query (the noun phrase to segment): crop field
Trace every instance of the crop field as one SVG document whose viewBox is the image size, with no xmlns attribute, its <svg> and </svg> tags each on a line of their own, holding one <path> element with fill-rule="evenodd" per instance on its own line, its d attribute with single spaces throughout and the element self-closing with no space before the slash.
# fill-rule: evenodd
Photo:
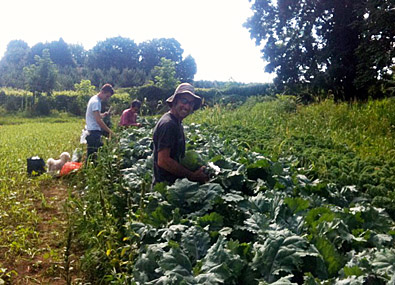
<svg viewBox="0 0 395 285">
<path fill-rule="evenodd" d="M 0 118 L 0 280 L 15 277 L 19 274 L 14 270 L 13 266 L 22 260 L 31 260 L 37 256 L 48 256 L 50 249 L 46 248 L 40 248 L 42 237 L 37 228 L 41 218 L 38 214 L 37 204 L 48 206 L 50 201 L 46 201 L 42 190 L 49 185 L 57 185 L 52 177 L 46 174 L 38 177 L 31 177 L 27 175 L 27 158 L 33 156 L 39 156 L 45 160 L 50 157 L 57 158 L 62 151 L 72 152 L 79 143 L 79 136 L 84 123 L 82 119 L 73 117 L 63 116 L 40 118 L 26 118 L 8 116 Z M 61 232 L 58 239 L 63 240 Z"/>
<path fill-rule="evenodd" d="M 188 151 L 194 151 L 212 171 L 210 182 L 202 185 L 182 179 L 170 186 L 159 184 L 151 190 L 152 168 L 152 130 L 156 119 L 143 120 L 144 128 L 120 130 L 116 139 L 102 149 L 96 167 L 88 167 L 79 173 L 74 185 L 79 191 L 70 202 L 74 215 L 72 228 L 76 238 L 85 250 L 81 262 L 87 279 L 94 283 L 131 284 L 362 284 L 391 284 L 395 283 L 394 216 L 395 163 L 394 158 L 395 124 L 393 99 L 350 105 L 327 101 L 307 106 L 300 106 L 290 97 L 284 96 L 270 102 L 256 97 L 239 108 L 217 106 L 196 112 L 185 121 Z"/>
<path fill-rule="evenodd" d="M 97 165 L 88 165 L 69 179 L 55 179 L 47 174 L 32 178 L 26 174 L 26 158 L 37 155 L 43 158 L 56 157 L 63 151 L 73 152 L 79 146 L 79 138 L 84 119 L 60 115 L 33 119 L 7 116 L 0 118 L 0 280 L 14 284 L 78 284 L 82 282 L 94 284 L 308 284 L 393 284 L 395 280 L 395 222 L 395 100 L 387 99 L 359 104 L 336 104 L 329 100 L 307 106 L 299 105 L 291 96 L 280 96 L 275 100 L 263 98 L 250 98 L 242 107 L 216 106 L 198 111 L 187 118 L 184 123 L 188 150 L 198 155 L 194 157 L 210 169 L 211 180 L 202 185 L 181 178 L 172 187 L 160 184 L 151 190 L 152 170 L 152 131 L 157 118 L 141 118 L 143 128 L 116 129 L 117 135 L 101 149 Z M 74 271 L 83 272 L 83 276 L 71 276 Z"/>
</svg>

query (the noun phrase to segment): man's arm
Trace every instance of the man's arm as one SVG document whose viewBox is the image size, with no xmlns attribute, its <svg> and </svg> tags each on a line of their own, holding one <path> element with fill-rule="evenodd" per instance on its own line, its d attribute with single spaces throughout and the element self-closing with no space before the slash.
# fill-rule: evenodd
<svg viewBox="0 0 395 285">
<path fill-rule="evenodd" d="M 133 123 L 129 125 L 133 126 L 137 126 L 140 127 L 141 125 L 141 123 Z"/>
<path fill-rule="evenodd" d="M 99 111 L 95 111 L 93 112 L 94 116 L 94 117 L 97 123 L 98 123 L 102 130 L 103 130 L 111 134 L 113 134 L 112 130 L 108 128 L 109 127 L 105 124 Z"/>
<path fill-rule="evenodd" d="M 166 149 L 161 149 L 158 153 L 158 166 L 163 169 L 171 173 L 176 176 L 181 178 L 185 177 L 190 180 L 192 181 L 201 182 L 207 182 L 209 178 L 208 177 L 203 171 L 204 167 L 202 167 L 194 172 L 191 171 L 187 169 L 180 164 L 175 160 L 170 157 L 170 148 L 164 148 Z"/>
</svg>

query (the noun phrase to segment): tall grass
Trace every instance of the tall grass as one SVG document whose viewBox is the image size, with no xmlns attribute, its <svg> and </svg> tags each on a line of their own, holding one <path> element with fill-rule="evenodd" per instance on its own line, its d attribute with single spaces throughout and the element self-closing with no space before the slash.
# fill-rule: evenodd
<svg viewBox="0 0 395 285">
<path fill-rule="evenodd" d="M 328 100 L 316 105 L 311 106 L 301 109 L 297 116 L 290 118 L 288 126 L 297 133 L 309 134 L 325 138 L 329 138 L 333 141 L 339 144 L 345 144 L 352 150 L 362 157 L 387 157 L 394 154 L 395 132 L 395 98 L 391 98 L 358 104 L 345 104 L 347 103 L 336 104 Z"/>
<path fill-rule="evenodd" d="M 229 130 L 229 135 L 236 137 L 247 137 L 253 148 L 265 151 L 274 157 L 289 151 L 281 147 L 286 145 L 286 141 L 296 136 L 306 137 L 311 136 L 322 141 L 328 140 L 337 145 L 345 145 L 362 157 L 387 157 L 394 154 L 395 132 L 395 98 L 390 98 L 354 104 L 342 103 L 335 103 L 329 100 L 307 106 L 297 106 L 295 100 L 290 97 L 283 97 L 279 100 L 264 102 L 256 102 L 257 99 L 251 99 L 241 107 L 235 110 L 217 106 L 200 111 L 189 117 L 186 122 L 206 123 L 215 126 L 224 132 Z M 235 128 L 239 131 L 234 132 Z"/>
</svg>

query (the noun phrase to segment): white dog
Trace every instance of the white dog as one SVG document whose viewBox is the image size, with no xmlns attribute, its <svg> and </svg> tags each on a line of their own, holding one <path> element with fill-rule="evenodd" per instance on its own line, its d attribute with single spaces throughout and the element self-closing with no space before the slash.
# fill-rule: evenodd
<svg viewBox="0 0 395 285">
<path fill-rule="evenodd" d="M 56 160 L 52 158 L 49 158 L 47 161 L 48 172 L 53 173 L 57 171 L 60 171 L 65 163 L 69 161 L 70 161 L 70 155 L 68 152 L 64 152 L 60 154 L 60 159 Z"/>
</svg>

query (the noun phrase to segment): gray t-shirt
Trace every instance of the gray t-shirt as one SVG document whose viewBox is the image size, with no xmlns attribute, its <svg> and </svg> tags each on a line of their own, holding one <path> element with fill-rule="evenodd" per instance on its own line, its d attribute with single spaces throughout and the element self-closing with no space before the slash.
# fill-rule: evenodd
<svg viewBox="0 0 395 285">
<path fill-rule="evenodd" d="M 91 131 L 92 130 L 101 130 L 100 126 L 97 122 L 94 116 L 94 112 L 97 111 L 101 112 L 101 99 L 97 96 L 99 95 L 95 95 L 90 98 L 90 99 L 87 106 L 86 113 L 86 129 Z"/>
<path fill-rule="evenodd" d="M 164 114 L 157 123 L 154 129 L 153 138 L 154 147 L 153 151 L 154 155 L 154 175 L 153 184 L 166 181 L 171 184 L 175 182 L 178 177 L 159 167 L 157 163 L 158 161 L 158 153 L 161 149 L 170 148 L 170 157 L 180 163 L 181 158 L 185 156 L 185 141 L 184 130 L 181 122 L 174 116 L 169 112 Z"/>
</svg>

